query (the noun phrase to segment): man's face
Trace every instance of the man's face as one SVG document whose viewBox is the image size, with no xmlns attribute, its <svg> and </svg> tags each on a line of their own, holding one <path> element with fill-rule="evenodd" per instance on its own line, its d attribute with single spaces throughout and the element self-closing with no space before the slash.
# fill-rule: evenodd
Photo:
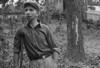
<svg viewBox="0 0 100 68">
<path fill-rule="evenodd" d="M 25 9 L 25 15 L 27 18 L 27 20 L 30 20 L 28 21 L 33 20 L 36 18 L 37 18 L 38 14 L 38 12 L 36 11 L 37 10 L 30 6 L 27 6 Z"/>
</svg>

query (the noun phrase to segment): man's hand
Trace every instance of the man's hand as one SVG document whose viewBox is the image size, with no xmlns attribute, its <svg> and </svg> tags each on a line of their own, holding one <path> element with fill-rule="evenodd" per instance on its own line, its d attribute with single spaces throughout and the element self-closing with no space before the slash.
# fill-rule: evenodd
<svg viewBox="0 0 100 68">
<path fill-rule="evenodd" d="M 55 50 L 52 56 L 53 59 L 56 63 L 58 61 L 59 57 L 58 51 L 57 53 Z"/>
</svg>

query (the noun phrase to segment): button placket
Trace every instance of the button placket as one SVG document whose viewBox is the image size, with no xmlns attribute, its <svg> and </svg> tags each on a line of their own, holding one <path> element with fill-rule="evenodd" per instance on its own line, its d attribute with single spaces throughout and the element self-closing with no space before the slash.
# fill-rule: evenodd
<svg viewBox="0 0 100 68">
<path fill-rule="evenodd" d="M 35 41 L 35 36 L 33 34 L 33 40 L 34 46 L 36 44 Z"/>
<path fill-rule="evenodd" d="M 32 34 L 34 45 L 36 45 L 36 42 L 35 31 L 36 30 L 32 29 Z"/>
</svg>

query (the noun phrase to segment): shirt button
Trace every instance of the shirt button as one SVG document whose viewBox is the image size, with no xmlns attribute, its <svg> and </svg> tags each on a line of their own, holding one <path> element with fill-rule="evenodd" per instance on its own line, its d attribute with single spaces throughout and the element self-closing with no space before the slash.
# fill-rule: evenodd
<svg viewBox="0 0 100 68">
<path fill-rule="evenodd" d="M 36 43 L 33 44 L 36 45 Z"/>
<path fill-rule="evenodd" d="M 35 38 L 34 34 L 33 37 L 34 38 Z"/>
</svg>

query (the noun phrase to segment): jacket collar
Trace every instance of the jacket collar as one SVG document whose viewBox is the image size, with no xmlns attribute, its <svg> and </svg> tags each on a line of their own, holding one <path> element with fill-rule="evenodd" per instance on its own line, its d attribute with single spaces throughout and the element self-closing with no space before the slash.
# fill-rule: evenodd
<svg viewBox="0 0 100 68">
<path fill-rule="evenodd" d="M 41 23 L 42 22 L 38 20 L 37 23 L 36 22 L 34 28 L 40 28 L 42 27 Z M 27 26 L 31 28 L 32 28 L 34 27 L 29 26 L 31 25 L 27 23 Z"/>
</svg>

